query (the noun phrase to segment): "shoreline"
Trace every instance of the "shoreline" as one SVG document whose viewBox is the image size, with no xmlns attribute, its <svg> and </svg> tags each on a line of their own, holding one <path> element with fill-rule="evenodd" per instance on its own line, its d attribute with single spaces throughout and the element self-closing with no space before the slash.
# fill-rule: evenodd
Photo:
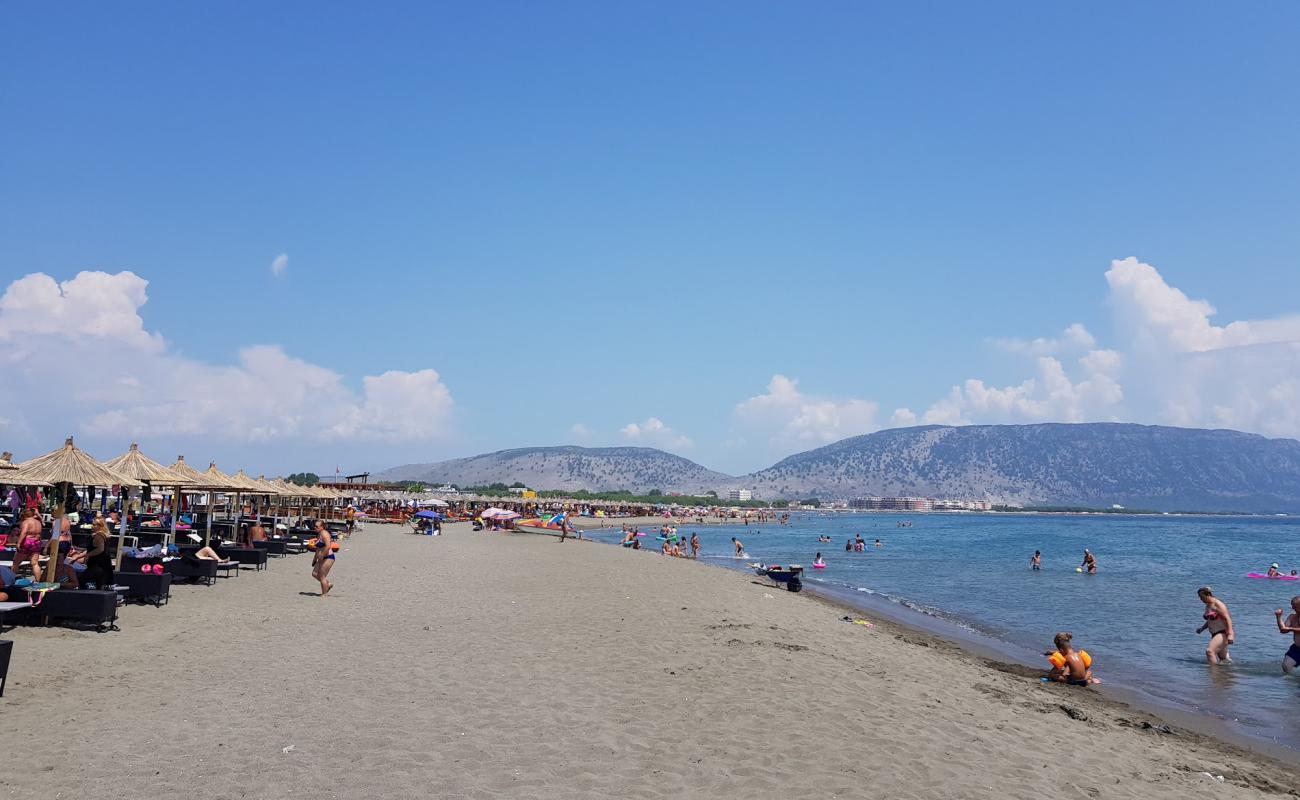
<svg viewBox="0 0 1300 800">
<path fill-rule="evenodd" d="M 1021 678 L 1036 680 L 1048 670 L 1019 656 L 1016 647 L 989 635 L 970 630 L 939 617 L 931 616 L 877 594 L 864 594 L 845 588 L 834 588 L 806 577 L 802 593 L 839 610 L 873 615 L 873 622 L 886 625 L 897 637 L 923 638 L 927 643 L 977 661 L 988 668 Z M 1122 683 L 1105 683 L 1089 689 L 1089 697 L 1114 706 L 1116 711 L 1127 711 L 1148 716 L 1153 724 L 1175 725 L 1196 736 L 1287 764 L 1300 757 L 1300 749 L 1235 728 L 1223 717 L 1181 706 Z M 752 571 L 717 559 L 675 559 L 695 562 L 725 572 L 753 576 Z M 630 525 L 661 525 L 662 518 L 645 517 L 620 520 Z M 622 549 L 615 544 L 589 539 L 593 543 Z M 641 551 L 660 556 L 656 549 Z M 968 513 L 964 512 L 927 512 L 932 513 Z"/>
</svg>

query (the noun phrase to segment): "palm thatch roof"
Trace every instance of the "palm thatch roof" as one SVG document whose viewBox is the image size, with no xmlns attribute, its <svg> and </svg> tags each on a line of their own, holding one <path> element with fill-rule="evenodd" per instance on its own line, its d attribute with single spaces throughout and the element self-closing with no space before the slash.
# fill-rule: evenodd
<svg viewBox="0 0 1300 800">
<path fill-rule="evenodd" d="M 21 486 L 50 486 L 47 481 L 25 478 L 19 475 L 19 467 L 12 462 L 12 452 L 5 451 L 0 457 L 0 485 Z"/>
<path fill-rule="evenodd" d="M 265 490 L 261 487 L 241 469 L 234 474 L 229 476 L 232 483 L 236 485 L 239 491 L 246 493 L 251 493 L 256 494 L 265 493 Z"/>
<path fill-rule="evenodd" d="M 269 482 L 276 486 L 281 490 L 281 494 L 286 497 L 305 498 L 310 496 L 304 489 L 304 487 L 297 484 L 290 483 L 281 478 L 277 478 Z"/>
<path fill-rule="evenodd" d="M 283 495 L 285 490 L 273 482 L 266 479 L 264 475 L 252 480 L 264 489 L 264 493 L 274 495 Z"/>
<path fill-rule="evenodd" d="M 172 470 L 164 466 L 143 454 L 136 443 L 132 443 L 128 451 L 122 455 L 103 464 L 116 472 L 124 474 L 141 481 L 146 481 L 155 486 L 175 487 L 192 485 L 195 481 L 188 476 Z"/>
<path fill-rule="evenodd" d="M 87 486 L 108 487 L 119 485 L 137 488 L 142 485 L 138 480 L 101 464 L 89 455 L 75 447 L 71 436 L 60 449 L 20 464 L 16 475 L 24 478 L 45 481 L 52 484 L 70 483 L 76 486 Z"/>
<path fill-rule="evenodd" d="M 224 491 L 242 491 L 242 487 L 238 486 L 229 475 L 221 472 L 217 469 L 215 462 L 211 462 L 209 468 L 200 474 L 204 485 L 208 488 Z"/>
</svg>

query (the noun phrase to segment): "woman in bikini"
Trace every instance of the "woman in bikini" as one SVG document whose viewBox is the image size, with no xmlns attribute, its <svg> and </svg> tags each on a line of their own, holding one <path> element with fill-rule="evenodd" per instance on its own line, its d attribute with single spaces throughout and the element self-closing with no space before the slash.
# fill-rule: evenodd
<svg viewBox="0 0 1300 800">
<path fill-rule="evenodd" d="M 17 550 L 13 565 L 16 569 L 22 561 L 29 561 L 34 581 L 38 582 L 42 581 L 42 572 L 39 561 L 42 550 L 42 525 L 35 508 L 27 508 L 22 513 L 17 540 Z"/>
<path fill-rule="evenodd" d="M 1206 586 L 1198 589 L 1197 595 L 1206 607 L 1203 616 L 1204 622 L 1197 630 L 1197 634 L 1209 630 L 1211 638 L 1206 650 L 1206 659 L 1208 664 L 1231 663 L 1229 648 L 1235 641 L 1235 634 L 1230 614 L 1225 603 L 1214 595 L 1210 587 Z"/>
<path fill-rule="evenodd" d="M 312 576 L 320 582 L 321 588 L 321 597 L 327 596 L 332 587 L 332 583 L 327 579 L 337 556 L 333 550 L 333 539 L 323 521 L 318 520 L 315 525 L 316 537 L 316 548 L 313 560 Z"/>
</svg>

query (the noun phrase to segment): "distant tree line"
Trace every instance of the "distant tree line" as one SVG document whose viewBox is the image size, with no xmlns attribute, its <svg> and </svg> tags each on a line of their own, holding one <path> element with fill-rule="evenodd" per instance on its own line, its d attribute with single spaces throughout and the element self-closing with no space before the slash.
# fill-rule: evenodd
<svg viewBox="0 0 1300 800">
<path fill-rule="evenodd" d="M 320 479 L 317 474 L 309 472 L 303 473 L 295 473 L 288 476 L 285 481 L 293 484 L 303 486 L 314 486 L 318 484 Z"/>
</svg>

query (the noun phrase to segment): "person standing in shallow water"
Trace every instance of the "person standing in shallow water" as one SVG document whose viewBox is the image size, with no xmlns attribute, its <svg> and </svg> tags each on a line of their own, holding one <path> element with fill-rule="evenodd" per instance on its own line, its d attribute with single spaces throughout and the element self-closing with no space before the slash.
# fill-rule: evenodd
<svg viewBox="0 0 1300 800">
<path fill-rule="evenodd" d="M 1277 609 L 1274 613 L 1279 633 L 1283 635 L 1292 634 L 1292 643 L 1285 654 L 1282 663 L 1282 671 L 1288 675 L 1294 674 L 1300 663 L 1300 594 L 1291 599 L 1291 606 L 1293 613 L 1283 622 L 1283 609 Z"/>
<path fill-rule="evenodd" d="M 1235 642 L 1235 634 L 1231 618 L 1225 603 L 1214 595 L 1210 587 L 1206 586 L 1198 589 L 1197 595 L 1206 607 L 1203 617 L 1204 622 L 1197 630 L 1198 634 L 1208 629 L 1212 637 L 1206 649 L 1206 659 L 1209 664 L 1231 663 L 1228 647 Z"/>
<path fill-rule="evenodd" d="M 1096 574 L 1097 570 L 1097 565 L 1096 560 L 1092 553 L 1085 547 L 1083 561 L 1081 565 L 1087 574 Z"/>
<path fill-rule="evenodd" d="M 1031 569 L 1037 571 L 1041 569 L 1041 553 L 1037 549 L 1031 558 Z"/>
</svg>

